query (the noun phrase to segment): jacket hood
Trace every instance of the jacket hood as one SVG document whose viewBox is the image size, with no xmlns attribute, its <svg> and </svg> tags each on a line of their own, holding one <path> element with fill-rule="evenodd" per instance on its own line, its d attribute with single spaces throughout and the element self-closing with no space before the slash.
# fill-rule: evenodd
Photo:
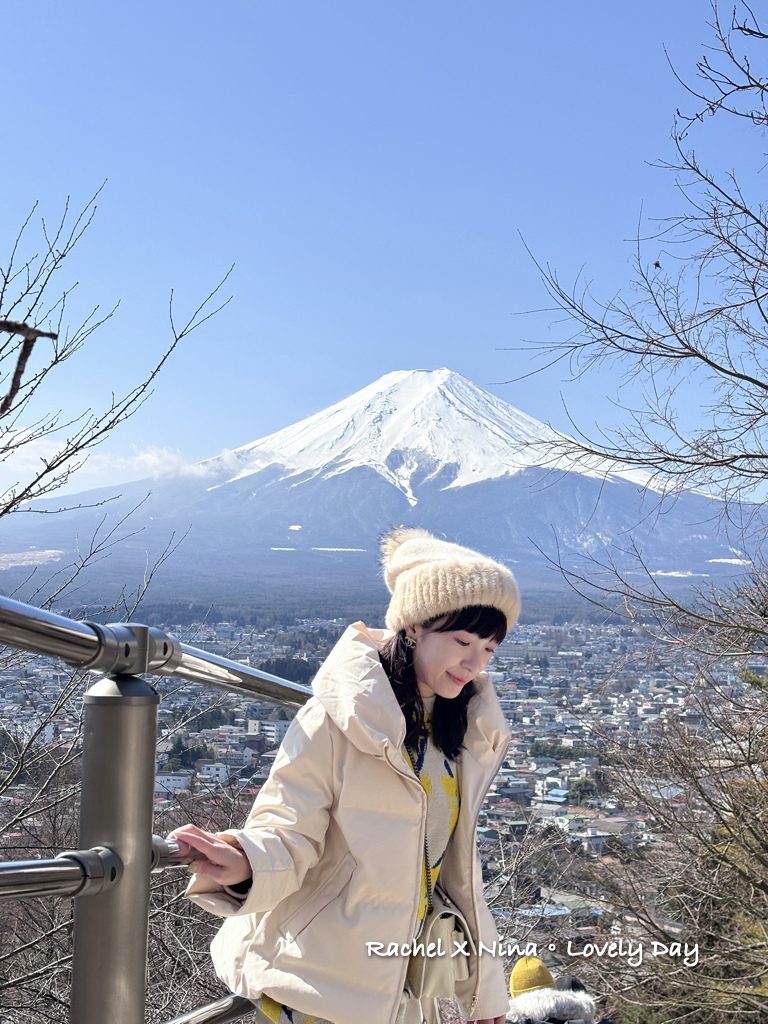
<svg viewBox="0 0 768 1024">
<path fill-rule="evenodd" d="M 369 629 L 360 621 L 347 628 L 317 673 L 312 684 L 313 693 L 333 721 L 354 745 L 363 752 L 382 756 L 387 745 L 401 746 L 405 736 L 405 721 L 379 657 L 379 646 L 390 634 L 383 630 Z"/>
<path fill-rule="evenodd" d="M 405 738 L 405 720 L 379 657 L 379 647 L 392 633 L 386 630 L 372 629 L 357 621 L 347 628 L 316 675 L 312 684 L 313 693 L 337 726 L 357 748 L 366 753 L 384 757 L 388 746 L 399 752 Z M 469 726 L 464 745 L 481 764 L 493 756 L 503 742 L 507 742 L 509 733 L 489 677 L 484 673 L 474 680 L 477 692 L 470 704 Z"/>
<path fill-rule="evenodd" d="M 505 1020 L 511 1024 L 529 1019 L 536 1021 L 544 1021 L 552 1017 L 564 1021 L 582 1021 L 586 1024 L 594 1024 L 596 1012 L 596 1001 L 585 992 L 575 991 L 563 991 L 551 988 L 539 988 L 522 994 L 510 1000 L 510 1008 Z"/>
</svg>

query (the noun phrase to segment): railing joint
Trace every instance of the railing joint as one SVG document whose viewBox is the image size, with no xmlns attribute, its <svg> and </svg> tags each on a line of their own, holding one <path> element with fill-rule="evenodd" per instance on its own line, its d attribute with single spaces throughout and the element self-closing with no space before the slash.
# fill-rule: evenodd
<svg viewBox="0 0 768 1024">
<path fill-rule="evenodd" d="M 123 862 L 116 852 L 106 847 L 98 846 L 87 850 L 66 851 L 58 855 L 54 860 L 68 860 L 77 862 L 83 870 L 83 883 L 81 888 L 73 895 L 77 897 L 88 895 L 95 895 L 110 888 L 119 882 L 123 874 Z"/>
<path fill-rule="evenodd" d="M 178 643 L 161 629 L 136 623 L 113 623 L 104 625 L 85 619 L 86 623 L 98 636 L 98 650 L 81 668 L 112 674 L 142 675 L 162 669 L 166 674 L 178 665 L 182 657 L 182 651 Z"/>
</svg>

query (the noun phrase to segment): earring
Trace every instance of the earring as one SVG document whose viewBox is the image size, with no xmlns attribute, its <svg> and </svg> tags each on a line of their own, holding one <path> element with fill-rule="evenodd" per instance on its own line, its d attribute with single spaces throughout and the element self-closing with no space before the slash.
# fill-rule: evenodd
<svg viewBox="0 0 768 1024">
<path fill-rule="evenodd" d="M 409 649 L 413 650 L 416 646 L 416 642 L 415 638 L 406 635 L 404 639 L 406 644 Z"/>
</svg>

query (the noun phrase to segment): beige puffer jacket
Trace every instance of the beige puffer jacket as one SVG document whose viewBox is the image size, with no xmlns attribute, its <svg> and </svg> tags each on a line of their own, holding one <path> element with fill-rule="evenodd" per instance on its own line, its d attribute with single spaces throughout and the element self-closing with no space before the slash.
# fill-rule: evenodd
<svg viewBox="0 0 768 1024">
<path fill-rule="evenodd" d="M 409 944 L 413 937 L 419 899 L 427 796 L 401 753 L 406 724 L 378 656 L 378 646 L 388 634 L 357 623 L 347 629 L 313 681 L 314 696 L 295 717 L 243 830 L 232 830 L 253 864 L 253 885 L 244 905 L 194 877 L 187 891 L 191 899 L 215 914 L 229 917 L 211 944 L 213 961 L 220 978 L 237 994 L 254 999 L 265 992 L 280 1003 L 340 1024 L 393 1024 L 404 985 L 408 956 L 369 956 L 367 942 Z M 489 948 L 499 937 L 481 894 L 482 880 L 475 848 L 475 823 L 486 792 L 505 756 L 509 735 L 491 681 L 484 675 L 476 679 L 477 692 L 469 706 L 469 723 L 459 769 L 461 812 L 441 869 L 440 884 L 470 922 L 478 950 L 480 940 Z M 461 983 L 456 993 L 468 1020 L 504 1015 L 509 1006 L 501 959 L 486 952 L 472 961 L 469 980 Z"/>
</svg>

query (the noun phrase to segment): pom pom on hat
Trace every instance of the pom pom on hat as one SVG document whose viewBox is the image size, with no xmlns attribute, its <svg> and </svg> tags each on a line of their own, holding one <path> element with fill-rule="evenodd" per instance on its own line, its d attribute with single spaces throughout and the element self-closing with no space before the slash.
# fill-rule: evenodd
<svg viewBox="0 0 768 1024">
<path fill-rule="evenodd" d="M 420 538 L 430 540 L 435 539 L 427 531 L 415 528 L 396 528 L 383 535 L 380 541 L 381 561 L 382 566 L 386 569 L 387 564 L 393 557 L 402 544 L 408 541 Z"/>
<path fill-rule="evenodd" d="M 392 595 L 386 618 L 386 626 L 395 631 L 416 623 L 423 623 L 440 615 L 471 606 L 495 607 L 506 616 L 508 630 L 515 623 L 520 611 L 519 592 L 512 573 L 506 567 L 475 551 L 437 538 L 424 530 L 401 528 L 387 533 L 380 542 L 384 579 Z"/>
<path fill-rule="evenodd" d="M 524 956 L 515 963 L 510 979 L 510 993 L 513 999 L 526 992 L 542 988 L 555 988 L 555 982 L 549 970 L 538 957 L 530 956 Z"/>
</svg>

